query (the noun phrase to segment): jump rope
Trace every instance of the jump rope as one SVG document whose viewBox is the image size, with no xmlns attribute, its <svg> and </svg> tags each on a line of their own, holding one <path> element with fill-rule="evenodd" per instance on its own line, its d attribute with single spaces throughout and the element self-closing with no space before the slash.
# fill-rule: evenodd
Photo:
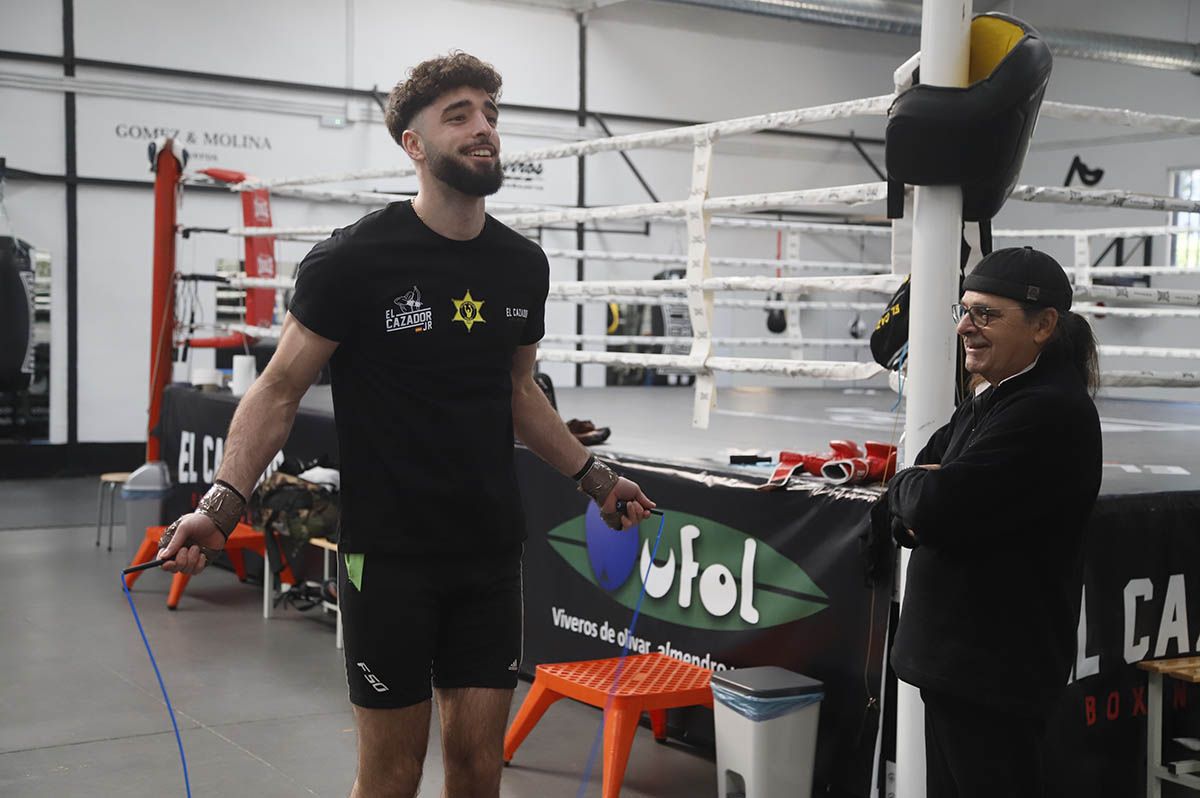
<svg viewBox="0 0 1200 798">
<path fill-rule="evenodd" d="M 168 710 L 177 743 L 181 761 L 186 795 L 191 798 L 190 784 L 186 759 L 174 711 L 163 679 L 126 582 L 126 577 L 130 574 L 156 567 L 162 565 L 166 560 L 160 559 L 148 563 L 124 569 L 121 574 L 121 587 L 128 602 L 142 640 L 144 644 Z"/>
<path fill-rule="evenodd" d="M 650 570 L 656 559 L 665 524 L 665 515 L 661 510 L 651 509 L 649 513 L 659 516 L 660 520 L 652 552 L 641 582 L 641 587 L 632 618 L 626 633 L 626 640 L 617 662 L 612 684 L 609 690 L 600 724 L 595 735 L 576 798 L 582 798 L 590 781 L 593 768 L 602 740 L 604 725 L 604 717 L 610 709 L 618 689 L 619 683 L 640 614 L 640 610 L 646 591 Z M 624 515 L 624 502 L 618 502 L 618 510 Z"/>
<path fill-rule="evenodd" d="M 186 795 L 191 798 L 191 794 L 187 763 L 175 714 L 163 679 L 126 582 L 128 575 L 160 566 L 168 560 L 159 559 L 121 570 L 121 587 L 129 605 L 164 699 L 173 728 L 180 756 Z M 655 561 L 665 526 L 665 514 L 658 510 L 649 510 L 651 514 L 659 516 L 660 520 L 652 553 L 646 569 L 632 618 L 626 634 L 626 641 L 622 648 L 606 703 L 605 712 L 609 709 L 617 691 L 624 666 L 640 614 L 640 609 L 645 595 L 650 569 Z M 592 772 L 602 739 L 604 725 L 603 717 L 594 739 L 576 798 L 582 798 L 590 781 Z M 624 515 L 625 503 L 619 502 L 619 511 Z"/>
</svg>

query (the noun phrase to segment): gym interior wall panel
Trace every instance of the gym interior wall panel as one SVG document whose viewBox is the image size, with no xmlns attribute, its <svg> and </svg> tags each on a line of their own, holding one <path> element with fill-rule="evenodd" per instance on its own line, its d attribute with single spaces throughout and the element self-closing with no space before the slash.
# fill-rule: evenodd
<svg viewBox="0 0 1200 798">
<path fill-rule="evenodd" d="M 67 438 L 67 359 L 66 242 L 65 207 L 66 189 L 60 184 L 18 180 L 7 182 L 4 192 L 4 203 L 14 235 L 31 243 L 36 250 L 49 253 L 51 259 L 50 382 L 50 443 L 64 443 Z"/>
<path fill-rule="evenodd" d="M 80 442 L 144 441 L 151 355 L 151 324 L 153 217 L 153 190 L 82 186 L 79 193 L 78 412 Z M 219 260 L 241 260 L 242 242 L 229 236 L 197 234 L 176 240 L 176 261 L 180 273 L 214 275 Z M 238 200 L 218 194 L 193 192 L 186 194 L 179 218 L 181 223 L 215 227 L 241 223 Z M 211 284 L 196 288 L 196 324 L 205 325 L 214 322 L 215 292 Z M 213 355 L 209 349 L 192 352 L 192 367 L 212 367 Z M 187 300 L 180 300 L 176 311 L 187 322 Z M 201 327 L 197 335 L 212 335 L 211 327 Z"/>
<path fill-rule="evenodd" d="M 145 441 L 150 338 L 150 318 L 153 191 L 102 187 L 81 187 L 78 193 L 77 354 L 77 400 L 78 440 L 83 443 Z"/>
<path fill-rule="evenodd" d="M 574 109 L 578 104 L 578 31 L 574 14 L 564 9 L 532 7 L 505 2 L 444 0 L 434 3 L 399 3 L 388 0 L 355 0 L 355 83 L 362 86 L 378 85 L 383 92 L 389 91 L 418 62 L 456 49 L 466 51 L 494 65 L 504 78 L 502 99 L 510 103 Z"/>
<path fill-rule="evenodd" d="M 0 0 L 0 49 L 58 56 L 63 53 L 62 3 L 50 1 L 37 2 L 33 0 Z"/>
<path fill-rule="evenodd" d="M 588 45 L 589 107 L 596 110 L 708 121 L 803 107 L 889 93 L 893 88 L 892 71 L 918 49 L 917 39 L 797 23 L 732 12 L 638 1 L 600 8 L 590 16 Z"/>
<path fill-rule="evenodd" d="M 1191 23 L 1196 23 L 1195 16 L 1200 13 L 1200 6 L 1193 0 L 1141 0 L 1135 3 L 1113 2 L 1097 2 L 1093 0 L 1056 0 L 1050 4 L 1043 0 L 1010 0 L 1001 4 L 992 4 L 997 11 L 1012 14 L 1038 28 L 1101 30 L 1127 35 L 1177 41 L 1183 39 L 1191 8 Z"/>
<path fill-rule="evenodd" d="M 378 134 L 381 129 L 365 123 L 340 128 L 321 127 L 318 117 L 125 98 L 86 96 L 78 100 L 79 150 L 79 171 L 89 176 L 148 180 L 149 161 L 146 148 L 159 137 L 171 135 L 189 151 L 188 171 L 212 167 L 232 169 L 261 177 L 269 177 L 364 168 L 379 149 L 381 162 L 385 143 Z"/>
<path fill-rule="evenodd" d="M 318 0 L 211 0 L 201 3 L 173 1 L 149 5 L 135 0 L 74 0 L 76 52 L 79 57 L 302 83 L 343 85 L 345 77 L 345 16 L 343 3 Z"/>
<path fill-rule="evenodd" d="M 9 168 L 51 174 L 63 174 L 65 166 L 64 98 L 60 92 L 0 87 L 0 152 L 5 157 Z M 18 68 L 20 72 L 44 75 L 55 73 L 44 65 L 21 64 Z"/>
<path fill-rule="evenodd" d="M 211 167 L 230 168 L 263 178 L 318 174 L 335 174 L 358 169 L 408 166 L 412 164 L 381 123 L 366 118 L 337 129 L 321 125 L 318 116 L 193 105 L 138 99 L 86 96 L 78 99 L 79 172 L 88 176 L 130 179 L 149 179 L 148 144 L 167 134 L 182 143 L 189 155 L 189 172 Z M 503 202 L 573 204 L 576 175 L 574 159 L 560 159 L 513 169 L 496 199 Z M 326 184 L 327 188 L 363 191 L 416 191 L 415 177 Z M 516 134 L 503 136 L 503 147 L 510 153 L 557 143 L 555 139 Z M 513 122 L 533 116 L 514 112 Z"/>
</svg>

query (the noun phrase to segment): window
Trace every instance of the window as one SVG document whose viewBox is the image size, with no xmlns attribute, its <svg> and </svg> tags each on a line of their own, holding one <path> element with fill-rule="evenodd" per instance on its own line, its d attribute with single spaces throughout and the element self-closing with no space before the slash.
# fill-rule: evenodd
<svg viewBox="0 0 1200 798">
<path fill-rule="evenodd" d="M 1182 212 L 1171 212 L 1171 226 L 1192 228 L 1196 231 L 1177 234 L 1171 237 L 1171 264 L 1177 266 L 1200 267 L 1200 213 Z M 1173 197 L 1200 201 L 1200 169 L 1174 169 L 1170 171 L 1171 193 Z"/>
</svg>

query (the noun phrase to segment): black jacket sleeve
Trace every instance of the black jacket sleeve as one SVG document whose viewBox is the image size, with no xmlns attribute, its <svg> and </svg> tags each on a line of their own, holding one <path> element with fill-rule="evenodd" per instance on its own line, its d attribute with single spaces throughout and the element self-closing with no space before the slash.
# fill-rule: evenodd
<svg viewBox="0 0 1200 798">
<path fill-rule="evenodd" d="M 1078 437 L 1071 431 L 1081 424 L 1069 403 L 1048 392 L 1032 392 L 1018 397 L 991 412 L 962 451 L 938 469 L 909 468 L 898 473 L 889 484 L 889 509 L 902 525 L 914 531 L 920 545 L 951 546 L 976 545 L 1007 529 L 1019 532 L 1021 507 L 1052 507 L 1055 492 L 1061 489 L 1061 482 L 1048 473 L 1039 476 L 1038 471 L 1045 467 L 1048 451 Z"/>
</svg>

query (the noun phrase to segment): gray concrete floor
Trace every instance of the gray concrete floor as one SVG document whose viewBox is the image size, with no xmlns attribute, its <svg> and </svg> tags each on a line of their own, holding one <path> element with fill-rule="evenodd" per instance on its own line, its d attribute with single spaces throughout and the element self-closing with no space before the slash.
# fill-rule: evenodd
<svg viewBox="0 0 1200 798">
<path fill-rule="evenodd" d="M 119 572 L 132 556 L 119 526 L 113 553 L 95 545 L 96 480 L 0 481 L 0 706 L 0 796 L 184 796 L 178 749 L 156 680 L 120 586 Z M 133 596 L 177 714 L 194 796 L 345 796 L 353 780 L 356 743 L 340 651 L 335 650 L 333 619 L 290 610 L 264 621 L 259 587 L 238 582 L 231 572 L 214 569 L 191 581 L 176 612 L 165 609 L 168 575 L 150 571 L 135 586 Z M 576 795 L 601 714 L 594 709 L 563 700 L 549 710 L 505 771 L 501 793 L 508 798 Z M 676 798 L 715 795 L 715 766 L 709 758 L 681 744 L 655 745 L 648 728 L 638 729 L 622 796 Z M 432 734 L 421 795 L 438 796 L 443 783 L 438 735 Z M 599 762 L 586 795 L 600 796 Z M 513 712 L 529 688 L 519 685 Z"/>
</svg>

